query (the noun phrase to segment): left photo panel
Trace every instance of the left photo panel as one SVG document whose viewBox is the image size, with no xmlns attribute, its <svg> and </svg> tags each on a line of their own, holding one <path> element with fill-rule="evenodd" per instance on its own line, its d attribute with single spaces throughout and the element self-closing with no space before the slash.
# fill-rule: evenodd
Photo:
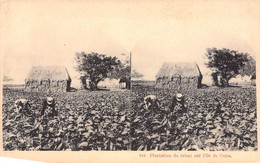
<svg viewBox="0 0 260 163">
<path fill-rule="evenodd" d="M 5 55 L 2 107 L 2 123 L 3 151 L 82 151 L 98 150 L 107 151 L 130 150 L 131 146 L 130 127 L 131 119 L 129 118 L 131 114 L 130 95 L 130 82 L 131 60 L 130 53 L 120 53 L 116 56 L 92 52 L 75 52 L 66 56 L 67 60 L 58 62 L 59 58 L 66 57 L 63 55 L 58 56 L 56 55 L 24 55 L 22 59 L 15 55 Z M 37 63 L 32 61 L 37 59 Z"/>
</svg>

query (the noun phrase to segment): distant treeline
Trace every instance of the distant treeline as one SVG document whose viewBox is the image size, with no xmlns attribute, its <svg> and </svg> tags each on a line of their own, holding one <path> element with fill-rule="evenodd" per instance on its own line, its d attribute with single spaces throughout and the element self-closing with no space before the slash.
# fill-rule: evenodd
<svg viewBox="0 0 260 163">
<path fill-rule="evenodd" d="M 3 88 L 23 88 L 26 86 L 23 84 L 3 84 Z"/>
</svg>

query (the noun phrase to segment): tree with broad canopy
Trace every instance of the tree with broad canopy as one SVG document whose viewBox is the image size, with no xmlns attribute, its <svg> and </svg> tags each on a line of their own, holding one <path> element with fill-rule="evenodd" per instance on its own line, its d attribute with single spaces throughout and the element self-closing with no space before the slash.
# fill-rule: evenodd
<svg viewBox="0 0 260 163">
<path fill-rule="evenodd" d="M 218 75 L 220 78 L 220 85 L 224 87 L 230 86 L 229 85 L 229 80 L 236 77 L 237 75 L 241 73 L 241 71 L 248 61 L 248 58 L 249 54 L 245 53 L 238 53 L 238 51 L 228 49 L 224 48 L 222 49 L 212 48 L 208 48 L 207 50 L 206 57 L 208 58 L 208 62 L 205 65 L 213 71 L 212 75 L 214 80 L 215 85 L 219 85 L 218 80 Z"/>
<path fill-rule="evenodd" d="M 117 59 L 117 57 L 106 56 L 105 54 L 100 54 L 92 52 L 92 53 L 87 54 L 84 52 L 82 52 L 78 53 L 77 51 L 75 59 L 77 63 L 77 65 L 76 70 L 81 73 L 81 78 L 80 78 L 84 85 L 84 81 L 83 80 L 89 79 L 89 86 L 91 90 L 97 90 L 97 86 L 99 82 L 104 80 L 104 79 L 108 77 L 108 73 L 112 71 L 116 66 L 120 64 L 120 60 Z M 87 87 L 85 86 L 84 86 L 85 88 Z"/>
</svg>

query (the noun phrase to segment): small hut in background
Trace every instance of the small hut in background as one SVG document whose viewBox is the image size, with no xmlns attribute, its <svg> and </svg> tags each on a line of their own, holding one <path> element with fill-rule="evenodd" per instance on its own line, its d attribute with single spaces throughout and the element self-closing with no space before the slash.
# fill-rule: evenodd
<svg viewBox="0 0 260 163">
<path fill-rule="evenodd" d="M 202 79 L 202 75 L 199 68 L 197 64 L 192 62 L 177 62 L 175 63 L 164 63 L 163 65 L 156 76 L 156 87 L 158 88 L 175 89 L 179 90 L 183 88 L 193 89 L 200 88 L 201 86 Z"/>
<path fill-rule="evenodd" d="M 71 79 L 66 68 L 65 67 L 61 67 L 55 66 L 46 67 L 36 66 L 38 67 L 33 67 L 25 80 L 25 89 L 26 91 L 37 92 L 44 92 L 48 91 L 53 92 L 66 92 L 70 90 L 71 80 Z"/>
<path fill-rule="evenodd" d="M 251 85 L 257 86 L 256 85 L 256 73 L 254 73 L 251 78 Z"/>
<path fill-rule="evenodd" d="M 119 88 L 124 89 L 130 89 L 131 80 L 130 77 L 121 77 L 119 81 Z"/>
</svg>

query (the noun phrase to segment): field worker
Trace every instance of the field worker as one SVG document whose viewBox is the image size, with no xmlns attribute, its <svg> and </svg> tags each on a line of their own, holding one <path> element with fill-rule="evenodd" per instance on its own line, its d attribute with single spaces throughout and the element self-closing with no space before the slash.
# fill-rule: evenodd
<svg viewBox="0 0 260 163">
<path fill-rule="evenodd" d="M 41 112 L 41 117 L 43 117 L 45 115 L 52 117 L 57 116 L 57 111 L 55 109 L 55 101 L 52 97 L 49 97 L 45 98 L 43 102 L 43 106 Z"/>
<path fill-rule="evenodd" d="M 154 95 L 149 95 L 145 97 L 144 98 L 144 104 L 146 109 L 159 109 L 160 104 L 158 98 Z"/>
<path fill-rule="evenodd" d="M 170 126 L 174 126 L 176 127 L 171 127 L 169 128 L 171 133 L 173 133 L 177 135 L 181 135 L 182 133 L 182 128 L 177 125 L 179 120 L 180 120 L 179 118 L 183 117 L 184 114 L 182 114 L 187 112 L 185 105 L 184 107 L 185 100 L 183 94 L 179 93 L 177 93 L 177 94 L 173 96 L 172 102 L 170 106 L 170 117 L 169 117 L 171 122 Z"/>
<path fill-rule="evenodd" d="M 31 109 L 30 111 L 31 106 L 28 100 L 24 99 L 17 99 L 14 104 L 15 104 L 15 106 L 16 112 L 25 114 L 26 115 L 30 115 L 32 114 Z"/>
<path fill-rule="evenodd" d="M 42 108 L 39 121 L 37 123 L 36 121 L 35 127 L 31 130 L 33 131 L 37 129 L 41 124 L 46 125 L 50 120 L 54 119 L 54 116 L 57 116 L 57 111 L 55 109 L 55 101 L 52 97 L 48 97 L 43 100 Z"/>
<path fill-rule="evenodd" d="M 177 106 L 175 105 L 180 105 L 181 109 L 181 110 L 176 111 L 182 113 L 186 112 L 186 109 L 184 105 L 185 100 L 183 95 L 181 93 L 177 93 L 176 96 L 175 94 L 172 100 L 172 103 L 170 107 L 171 114 L 173 112 L 175 107 Z"/>
<path fill-rule="evenodd" d="M 54 98 L 50 97 L 46 97 L 43 101 L 40 120 L 37 122 L 35 126 L 31 132 L 32 132 L 37 129 L 39 129 L 38 136 L 40 140 L 40 142 L 41 148 L 42 148 L 48 144 L 47 139 L 50 138 L 51 131 L 49 130 L 53 127 L 52 126 L 56 124 L 55 119 L 58 114 L 55 108 L 55 102 Z"/>
</svg>

